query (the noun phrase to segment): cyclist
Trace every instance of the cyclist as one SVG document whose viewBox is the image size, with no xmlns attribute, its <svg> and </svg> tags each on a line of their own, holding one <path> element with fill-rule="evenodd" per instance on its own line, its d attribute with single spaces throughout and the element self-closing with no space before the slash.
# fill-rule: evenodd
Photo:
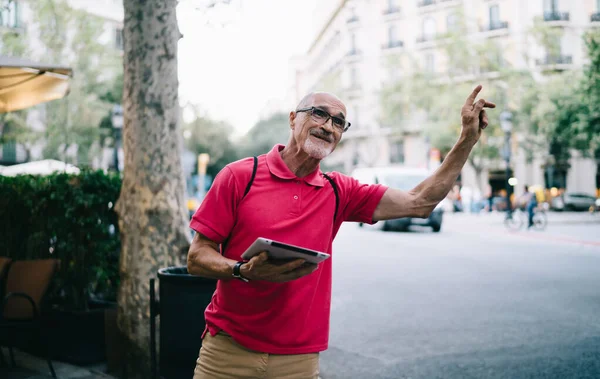
<svg viewBox="0 0 600 379">
<path fill-rule="evenodd" d="M 520 202 L 526 210 L 528 214 L 528 229 L 532 227 L 534 223 L 533 222 L 534 214 L 536 209 L 538 205 L 536 195 L 534 192 L 529 192 L 529 186 L 525 184 L 523 194 L 520 198 Z"/>
</svg>

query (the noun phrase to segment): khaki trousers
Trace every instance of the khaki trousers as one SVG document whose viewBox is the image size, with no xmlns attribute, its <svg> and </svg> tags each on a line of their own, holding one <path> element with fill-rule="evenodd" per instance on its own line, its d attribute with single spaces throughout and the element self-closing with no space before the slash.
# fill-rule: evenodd
<svg viewBox="0 0 600 379">
<path fill-rule="evenodd" d="M 194 373 L 193 379 L 319 379 L 319 354 L 276 355 L 258 352 L 246 349 L 234 341 L 232 337 L 222 332 L 213 337 L 207 332 L 202 344 Z"/>
</svg>

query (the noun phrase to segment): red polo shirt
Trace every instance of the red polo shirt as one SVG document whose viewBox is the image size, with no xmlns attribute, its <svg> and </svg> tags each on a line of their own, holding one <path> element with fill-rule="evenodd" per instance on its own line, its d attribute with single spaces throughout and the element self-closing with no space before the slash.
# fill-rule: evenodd
<svg viewBox="0 0 600 379">
<path fill-rule="evenodd" d="M 333 221 L 336 200 L 333 189 L 318 168 L 306 177 L 298 178 L 287 167 L 279 153 L 284 146 L 276 145 L 268 154 L 259 156 L 256 175 L 248 195 L 243 195 L 252 173 L 253 159 L 248 158 L 229 164 L 216 176 L 211 188 L 190 223 L 191 228 L 221 245 L 227 240 L 223 254 L 230 259 L 241 260 L 241 254 L 259 237 L 280 241 L 332 254 L 332 242 L 343 221 L 372 222 L 373 213 L 387 187 L 379 185 L 362 185 L 352 178 L 336 172 L 329 174 L 338 187 L 339 205 L 337 219 Z M 293 281 L 282 283 L 260 281 L 220 280 L 205 314 L 207 328 L 212 336 L 223 330 L 232 336 L 235 341 L 249 349 L 272 354 L 299 354 L 319 352 L 328 348 L 331 291 L 332 258 L 322 262 L 314 273 Z"/>
</svg>

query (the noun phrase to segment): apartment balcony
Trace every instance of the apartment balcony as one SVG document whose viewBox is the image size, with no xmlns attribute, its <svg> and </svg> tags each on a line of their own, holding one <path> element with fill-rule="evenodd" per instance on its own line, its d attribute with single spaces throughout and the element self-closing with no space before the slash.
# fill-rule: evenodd
<svg viewBox="0 0 600 379">
<path fill-rule="evenodd" d="M 391 15 L 395 14 L 400 13 L 400 8 L 398 7 L 389 7 L 382 12 L 384 16 Z"/>
<path fill-rule="evenodd" d="M 389 41 L 386 43 L 382 45 L 382 49 L 388 50 L 390 49 L 403 48 L 404 46 L 404 45 L 403 41 L 395 40 L 397 41 Z"/>
<path fill-rule="evenodd" d="M 416 48 L 419 49 L 430 48 L 436 45 L 437 41 L 437 36 L 435 35 L 423 35 L 416 38 Z"/>
<path fill-rule="evenodd" d="M 487 24 L 489 25 L 484 25 L 481 29 L 481 31 L 493 31 L 497 30 L 508 29 L 509 23 L 506 21 L 494 21 Z"/>
<path fill-rule="evenodd" d="M 552 22 L 559 21 L 566 22 L 570 21 L 570 14 L 567 12 L 544 12 L 543 17 L 544 21 L 548 22 Z"/>
<path fill-rule="evenodd" d="M 17 34 L 24 34 L 26 31 L 26 24 L 21 22 L 16 25 L 4 24 L 0 21 L 0 34 L 8 33 Z"/>
<path fill-rule="evenodd" d="M 571 68 L 573 61 L 571 55 L 562 55 L 552 56 L 548 55 L 542 59 L 536 59 L 536 65 L 541 67 L 542 69 L 557 70 L 565 70 Z"/>
<path fill-rule="evenodd" d="M 421 0 L 417 3 L 417 7 L 421 8 L 424 7 L 436 4 L 436 0 Z"/>
<path fill-rule="evenodd" d="M 509 23 L 505 21 L 494 21 L 486 25 L 482 25 L 480 29 L 484 36 L 490 38 L 508 35 L 509 27 Z"/>
<path fill-rule="evenodd" d="M 356 49 L 351 49 L 344 57 L 344 61 L 348 63 L 356 62 L 360 60 L 362 54 L 360 50 Z"/>
<path fill-rule="evenodd" d="M 593 22 L 600 22 L 600 12 L 595 12 L 597 13 L 592 13 L 590 17 L 590 21 Z"/>
</svg>

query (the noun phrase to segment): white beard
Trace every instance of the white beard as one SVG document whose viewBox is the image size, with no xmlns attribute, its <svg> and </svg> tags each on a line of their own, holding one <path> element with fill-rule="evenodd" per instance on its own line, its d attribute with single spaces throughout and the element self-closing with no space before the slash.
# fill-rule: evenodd
<svg viewBox="0 0 600 379">
<path fill-rule="evenodd" d="M 324 141 L 319 140 L 318 142 L 314 140 L 317 137 L 308 136 L 304 144 L 303 149 L 307 154 L 313 158 L 321 160 L 328 156 L 333 150 L 333 144 L 328 143 Z"/>
</svg>

